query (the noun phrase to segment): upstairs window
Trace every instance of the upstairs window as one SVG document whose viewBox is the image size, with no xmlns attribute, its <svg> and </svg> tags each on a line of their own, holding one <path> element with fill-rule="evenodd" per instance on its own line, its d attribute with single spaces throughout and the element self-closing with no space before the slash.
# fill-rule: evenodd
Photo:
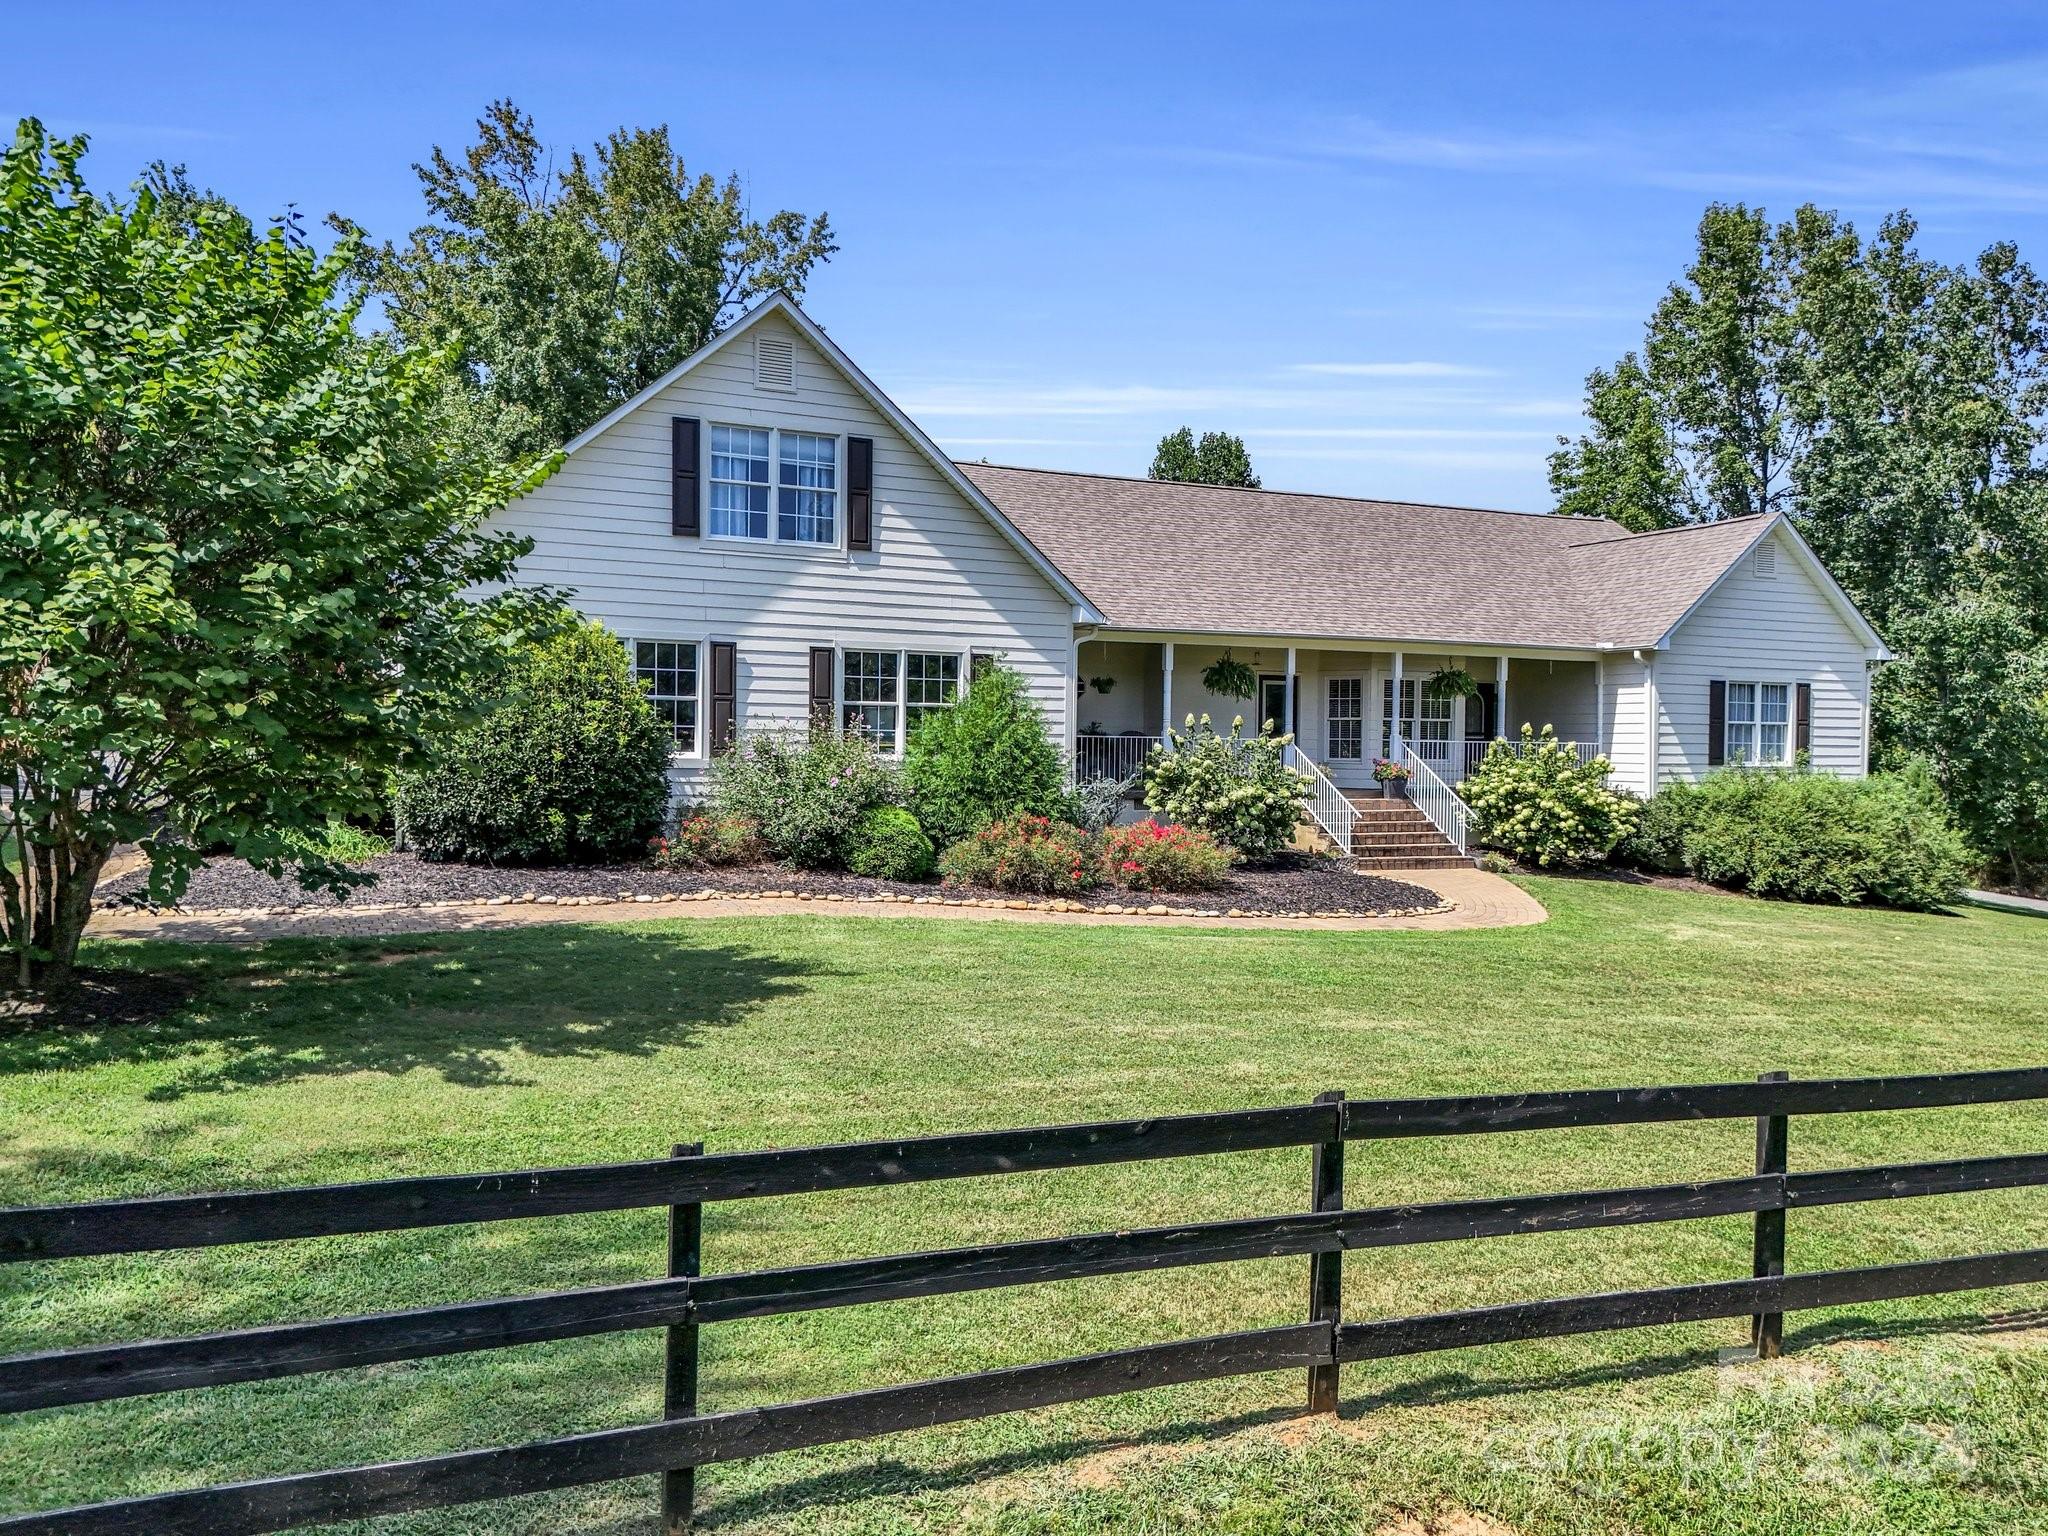
<svg viewBox="0 0 2048 1536">
<path fill-rule="evenodd" d="M 713 424 L 711 428 L 710 531 L 712 537 L 772 543 L 832 547 L 840 543 L 838 437 L 785 430 Z"/>
<path fill-rule="evenodd" d="M 837 438 L 783 431 L 780 435 L 780 476 L 777 538 L 783 541 L 830 545 L 836 543 L 837 477 Z"/>
<path fill-rule="evenodd" d="M 710 529 L 712 536 L 766 540 L 769 536 L 769 488 L 770 434 L 767 430 L 715 425 L 711 428 Z"/>
</svg>

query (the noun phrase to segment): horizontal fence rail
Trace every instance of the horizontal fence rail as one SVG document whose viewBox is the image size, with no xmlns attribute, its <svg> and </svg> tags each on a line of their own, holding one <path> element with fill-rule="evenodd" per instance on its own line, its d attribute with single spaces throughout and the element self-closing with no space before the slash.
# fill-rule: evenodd
<svg viewBox="0 0 2048 1536">
<path fill-rule="evenodd" d="M 1784 1164 L 1785 1122 L 1795 1116 L 2048 1099 L 2048 1068 L 1926 1076 L 1714 1084 L 1375 1101 L 1330 1096 L 1292 1107 L 708 1156 L 691 1146 L 649 1162 L 0 1211 L 0 1256 L 51 1259 L 665 1205 L 671 1214 L 671 1275 L 649 1281 L 162 1339 L 54 1349 L 0 1359 L 0 1412 L 18 1412 L 659 1326 L 670 1333 L 664 1417 L 656 1423 L 556 1439 L 0 1518 L 0 1533 L 256 1532 L 463 1503 L 663 1472 L 666 1532 L 688 1529 L 695 1466 L 1175 1383 L 1305 1367 L 1312 1410 L 1334 1410 L 1341 1364 L 1441 1349 L 1749 1315 L 1758 1353 L 1776 1354 L 1785 1311 L 2048 1281 L 2048 1248 L 1788 1276 L 1783 1271 L 1785 1213 L 1794 1209 L 2048 1184 L 2048 1152 L 1792 1172 Z M 1306 1256 L 1311 1266 L 1310 1321 L 708 1416 L 695 1411 L 698 1327 L 834 1307 L 1188 1266 Z M 1307 1211 L 728 1273 L 696 1274 L 705 1202 L 1294 1146 L 1316 1149 Z M 1755 1274 L 1744 1278 L 1365 1322 L 1342 1318 L 1339 1255 L 1347 1251 L 1730 1216 L 1755 1218 Z M 1737 1118 L 1758 1122 L 1757 1173 L 1700 1182 L 1361 1208 L 1342 1206 L 1343 1142 L 1357 1139 L 1486 1133 Z"/>
</svg>

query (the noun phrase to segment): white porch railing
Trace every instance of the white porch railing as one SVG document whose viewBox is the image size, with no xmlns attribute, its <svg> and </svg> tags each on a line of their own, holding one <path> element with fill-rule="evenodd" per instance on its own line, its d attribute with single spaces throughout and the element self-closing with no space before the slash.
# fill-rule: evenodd
<svg viewBox="0 0 2048 1536">
<path fill-rule="evenodd" d="M 1461 854 L 1469 853 L 1471 811 L 1435 768 L 1406 741 L 1396 740 L 1395 759 L 1410 770 L 1409 799 Z"/>
<path fill-rule="evenodd" d="M 1076 737 L 1073 770 L 1076 783 L 1103 779 L 1126 784 L 1136 777 L 1151 749 L 1160 744 L 1159 734 L 1081 735 Z"/>
<path fill-rule="evenodd" d="M 1296 746 L 1290 744 L 1285 750 L 1284 759 L 1287 764 L 1308 776 L 1312 786 L 1307 808 L 1312 819 L 1335 843 L 1338 856 L 1346 858 L 1352 857 L 1356 813 L 1350 800 L 1317 763 Z"/>
<path fill-rule="evenodd" d="M 1476 769 L 1494 743 L 1493 739 L 1472 739 L 1412 741 L 1404 738 L 1404 742 L 1448 784 L 1454 788 Z M 1579 757 L 1583 762 L 1596 755 L 1596 748 L 1585 744 L 1574 744 Z M 1520 751 L 1519 739 L 1508 743 L 1512 750 Z"/>
</svg>

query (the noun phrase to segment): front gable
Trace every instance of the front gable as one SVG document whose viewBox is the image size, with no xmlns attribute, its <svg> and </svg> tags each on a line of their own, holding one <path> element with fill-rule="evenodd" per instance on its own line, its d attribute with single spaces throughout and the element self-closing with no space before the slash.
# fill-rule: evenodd
<svg viewBox="0 0 2048 1536">
<path fill-rule="evenodd" d="M 625 638 L 700 647 L 721 641 L 736 646 L 739 718 L 750 725 L 797 724 L 808 718 L 810 653 L 908 647 L 1007 654 L 1053 712 L 1064 700 L 1076 609 L 1074 598 L 981 505 L 965 479 L 785 300 L 759 308 L 664 379 L 572 441 L 555 476 L 499 513 L 494 524 L 534 540 L 521 577 L 560 586 L 577 609 Z M 708 504 L 713 428 L 723 425 L 835 444 L 836 531 L 831 545 L 717 537 Z M 848 443 L 872 441 L 872 549 L 848 549 L 846 540 Z M 675 533 L 674 421 L 699 423 L 698 532 Z M 780 454 L 770 462 L 769 518 L 776 516 Z"/>
</svg>

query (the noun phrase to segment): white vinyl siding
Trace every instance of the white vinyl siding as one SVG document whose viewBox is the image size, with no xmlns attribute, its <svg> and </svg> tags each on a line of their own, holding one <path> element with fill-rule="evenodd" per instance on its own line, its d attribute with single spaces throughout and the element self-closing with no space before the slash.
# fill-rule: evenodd
<svg viewBox="0 0 2048 1536">
<path fill-rule="evenodd" d="M 1651 675 L 1649 666 L 1629 655 L 1605 656 L 1599 667 L 1601 679 L 1600 734 L 1603 750 L 1612 764 L 1610 783 L 1639 794 L 1650 793 Z"/>
<path fill-rule="evenodd" d="M 1716 680 L 1755 681 L 1789 685 L 1795 709 L 1798 683 L 1811 685 L 1811 765 L 1817 770 L 1858 777 L 1866 770 L 1865 713 L 1868 676 L 1863 643 L 1792 549 L 1780 543 L 1775 553 L 1775 575 L 1759 578 L 1753 556 L 1744 559 L 1681 625 L 1655 663 L 1659 729 L 1656 764 L 1659 782 L 1696 781 L 1708 772 L 1710 685 Z M 1796 741 L 1796 725 L 1790 725 L 1787 736 Z"/>
<path fill-rule="evenodd" d="M 997 653 L 1024 676 L 1055 740 L 1064 741 L 1071 707 L 1072 605 L 864 397 L 778 315 L 755 322 L 785 333 L 797 347 L 797 394 L 764 393 L 754 384 L 753 349 L 739 337 L 571 455 L 551 480 L 498 515 L 494 525 L 535 539 L 535 549 L 520 563 L 522 580 L 563 585 L 580 611 L 623 636 L 710 636 L 736 644 L 739 729 L 801 728 L 808 719 L 809 647 Z M 707 498 L 713 469 L 709 438 L 715 425 L 793 432 L 874 439 L 873 553 L 801 544 L 672 536 L 670 416 L 695 417 L 705 425 Z M 675 770 L 687 793 L 703 771 L 702 758 Z M 843 495 L 834 515 L 843 535 Z"/>
</svg>

